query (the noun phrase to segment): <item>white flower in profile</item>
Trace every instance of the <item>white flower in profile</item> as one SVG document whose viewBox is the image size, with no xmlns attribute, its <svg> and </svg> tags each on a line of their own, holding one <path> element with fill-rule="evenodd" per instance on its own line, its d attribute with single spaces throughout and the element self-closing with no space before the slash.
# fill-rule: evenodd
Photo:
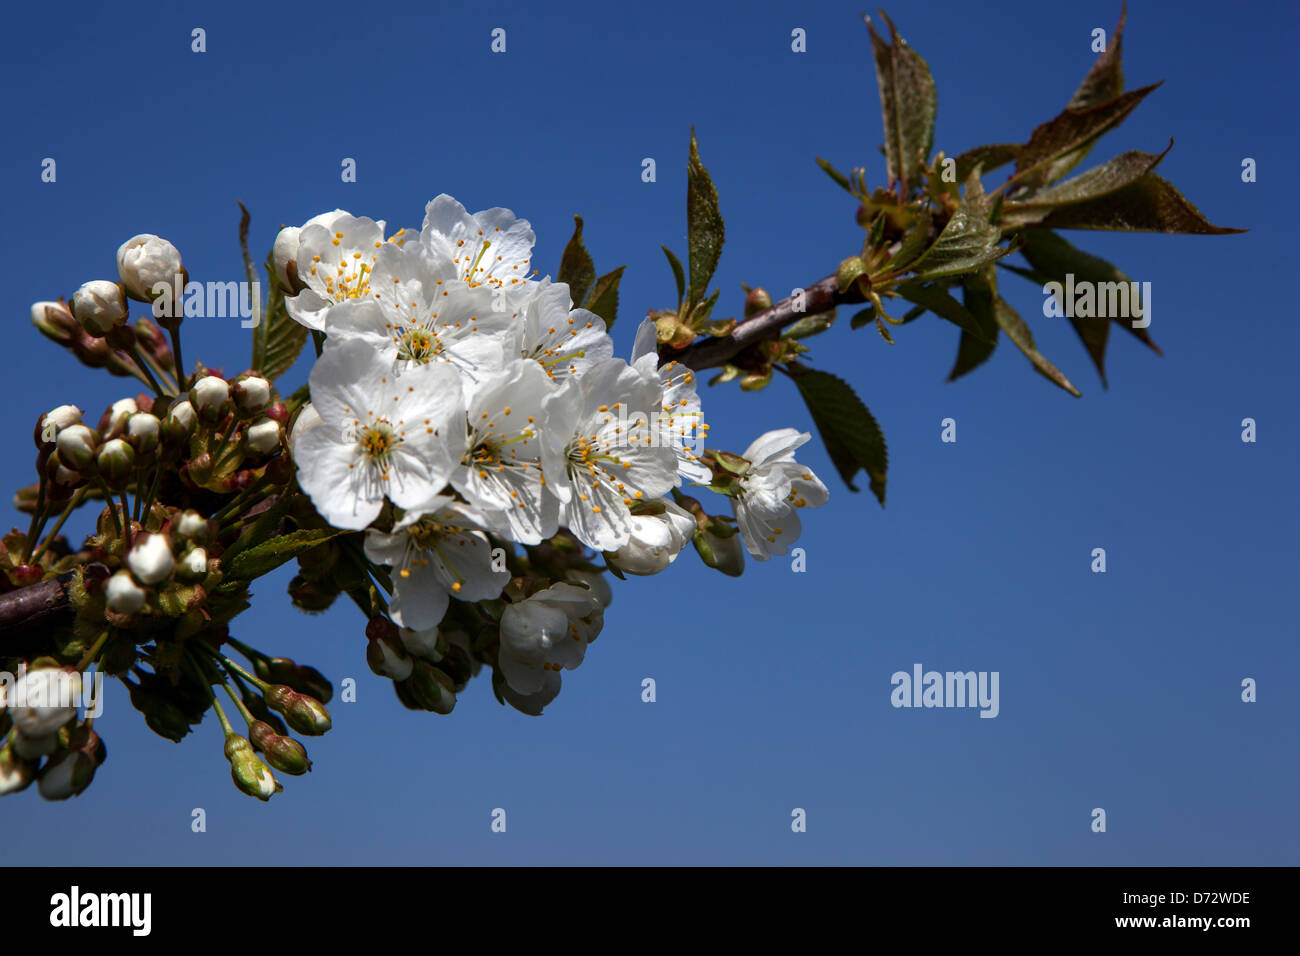
<svg viewBox="0 0 1300 956">
<path fill-rule="evenodd" d="M 825 504 L 829 497 L 827 489 L 809 468 L 795 461 L 793 452 L 810 439 L 810 434 L 788 428 L 768 432 L 756 439 L 742 455 L 752 464 L 739 479 L 742 494 L 732 498 L 733 511 L 746 548 L 756 560 L 767 560 L 773 555 L 783 555 L 801 533 L 801 523 L 796 510 L 804 507 L 815 508 Z"/>
<path fill-rule="evenodd" d="M 300 230 L 296 256 L 292 259 L 298 280 L 304 287 L 298 294 L 284 299 L 286 310 L 293 319 L 313 330 L 322 331 L 326 328 L 326 314 L 333 305 L 350 300 L 369 297 L 377 252 L 388 242 L 400 247 L 416 236 L 403 230 L 384 240 L 384 222 L 336 211 L 319 221 L 311 221 Z"/>
<path fill-rule="evenodd" d="M 604 608 L 597 596 L 587 588 L 560 581 L 520 602 L 509 605 L 501 614 L 498 665 L 509 687 L 518 694 L 528 696 L 545 693 L 551 700 L 559 690 L 561 670 L 573 670 L 582 662 L 588 644 L 596 639 L 603 625 Z"/>
<path fill-rule="evenodd" d="M 697 529 L 697 522 L 694 516 L 670 500 L 664 499 L 658 503 L 664 510 L 654 514 L 633 515 L 631 519 L 631 532 L 628 542 L 614 553 L 613 560 L 619 570 L 636 575 L 653 575 L 665 570 L 692 539 Z"/>
<path fill-rule="evenodd" d="M 363 529 L 380 513 L 385 497 L 401 508 L 414 508 L 436 495 L 445 485 L 464 440 L 463 403 L 458 374 L 445 365 L 419 366 L 398 377 L 389 362 L 362 341 L 348 341 L 328 346 L 314 366 L 309 380 L 312 403 L 321 423 L 296 436 L 294 450 L 300 484 L 322 516 L 336 528 Z"/>
<path fill-rule="evenodd" d="M 554 445 L 546 440 L 551 403 L 559 391 L 535 362 L 518 360 L 468 390 L 466 427 L 459 464 L 451 476 L 452 484 L 483 516 L 490 529 L 520 543 L 535 544 L 555 534 L 558 527 L 558 500 L 547 491 L 549 481 L 564 474 L 562 460 Z"/>
<path fill-rule="evenodd" d="M 601 551 L 615 551 L 629 541 L 633 527 L 630 507 L 636 500 L 652 500 L 665 494 L 677 479 L 677 456 L 653 428 L 647 409 L 655 409 L 660 393 L 659 380 L 615 357 L 595 364 L 568 382 L 553 402 L 553 415 L 549 427 L 552 441 L 561 443 L 564 473 L 551 489 L 561 501 L 561 521 L 584 544 Z"/>
<path fill-rule="evenodd" d="M 697 379 L 694 370 L 674 360 L 659 365 L 655 322 L 648 317 L 639 325 L 633 348 L 631 364 L 646 374 L 656 374 L 661 384 L 661 394 L 655 409 L 657 413 L 657 428 L 664 443 L 671 445 L 678 459 L 678 486 L 682 479 L 708 485 L 712 480 L 712 472 L 699 460 L 709 428 L 703 420 L 700 400 L 696 391 Z"/>
<path fill-rule="evenodd" d="M 82 692 L 81 676 L 74 671 L 57 668 L 42 668 L 24 672 L 14 685 L 8 709 L 13 725 L 20 734 L 33 740 L 53 734 L 75 716 Z"/>
<path fill-rule="evenodd" d="M 370 560 L 394 569 L 394 590 L 389 609 L 394 624 L 420 633 L 436 627 L 445 615 L 451 595 L 469 602 L 496 599 L 511 576 L 507 570 L 493 571 L 492 548 L 482 530 L 484 521 L 470 507 L 447 496 L 438 496 L 416 509 L 407 512 L 389 534 L 371 529 L 365 539 L 365 553 Z"/>
<path fill-rule="evenodd" d="M 376 254 L 367 295 L 339 304 L 330 311 L 327 332 L 333 340 L 363 339 L 401 368 L 440 361 L 451 364 L 473 381 L 503 367 L 507 348 L 517 338 L 517 315 L 496 311 L 497 298 L 487 287 L 472 288 L 463 281 L 441 278 L 429 258 L 412 242 L 402 248 L 385 244 Z"/>
<path fill-rule="evenodd" d="M 596 314 L 584 309 L 573 309 L 568 284 L 552 283 L 548 278 L 532 286 L 530 292 L 522 302 L 523 323 L 518 325 L 518 349 L 521 357 L 535 360 L 554 379 L 575 375 L 598 362 L 613 356 L 613 341 L 607 333 L 604 321 Z"/>
<path fill-rule="evenodd" d="M 512 297 L 526 290 L 535 235 L 527 220 L 518 219 L 510 210 L 499 207 L 471 214 L 451 196 L 442 193 L 428 204 L 420 236 L 421 246 L 440 269 L 448 270 L 448 277 L 460 279 L 475 287 L 482 285 Z"/>
</svg>

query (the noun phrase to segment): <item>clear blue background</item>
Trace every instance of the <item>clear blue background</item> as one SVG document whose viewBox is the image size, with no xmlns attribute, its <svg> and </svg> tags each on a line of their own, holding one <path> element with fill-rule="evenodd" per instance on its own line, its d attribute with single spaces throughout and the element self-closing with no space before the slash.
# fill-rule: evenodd
<svg viewBox="0 0 1300 956">
<path fill-rule="evenodd" d="M 1167 80 L 1093 156 L 1177 144 L 1161 168 L 1214 222 L 1252 230 L 1232 237 L 1070 235 L 1153 286 L 1155 355 L 1116 329 L 1105 392 L 1066 322 L 1041 318 L 1041 292 L 1008 274 L 1002 287 L 1033 325 L 1041 347 L 1086 393 L 1077 401 L 1045 382 L 1005 339 L 986 368 L 946 385 L 958 333 L 932 316 L 896 332 L 897 346 L 843 324 L 813 343 L 815 364 L 851 379 L 882 424 L 890 445 L 889 507 L 845 490 L 816 441 L 800 453 L 833 490 L 829 506 L 804 515 L 807 574 L 778 559 L 731 581 L 686 553 L 667 574 L 618 584 L 604 633 L 542 719 L 497 706 L 485 678 L 470 685 L 450 718 L 406 711 L 364 664 L 363 620 L 345 600 L 321 618 L 299 615 L 284 594 L 288 571 L 261 582 L 239 636 L 359 683 L 359 702 L 334 705 L 335 730 L 309 745 L 316 769 L 264 806 L 231 787 L 214 719 L 178 746 L 151 735 L 116 686 L 99 723 L 111 754 L 89 791 L 71 803 L 46 804 L 32 791 L 0 801 L 6 863 L 304 863 L 1297 864 L 1296 468 L 1294 218 L 1296 6 L 1194 2 L 1132 4 L 1124 49 L 1130 86 Z M 693 122 L 728 221 L 719 315 L 739 311 L 742 280 L 781 294 L 824 275 L 861 244 L 852 204 L 814 166 L 814 155 L 883 178 L 878 101 L 866 30 L 850 4 L 25 4 L 10 11 L 0 45 L 8 146 L 0 155 L 7 325 L 0 360 L 10 414 L 0 484 L 12 489 L 30 481 L 30 425 L 40 411 L 67 401 L 97 411 L 133 388 L 80 368 L 27 325 L 28 305 L 113 274 L 117 244 L 142 231 L 175 241 L 194 279 L 240 280 L 236 199 L 253 210 L 253 246 L 267 250 L 278 228 L 334 207 L 418 228 L 426 200 L 445 190 L 475 209 L 504 204 L 534 223 L 537 267 L 553 274 L 577 212 L 600 271 L 627 263 L 616 341 L 625 355 L 645 309 L 671 305 L 672 281 L 658 244 L 685 250 L 685 155 Z M 895 3 L 888 12 L 931 65 L 939 91 L 938 149 L 1020 140 L 1064 105 L 1091 63 L 1091 29 L 1114 27 L 1119 3 Z M 889 676 L 912 667 L 1000 671 L 1002 714 L 891 708 Z M 764 429 L 812 424 L 787 382 L 752 396 L 721 386 L 704 395 L 714 443 L 740 451 Z M 248 335 L 231 319 L 187 323 L 186 355 L 236 373 L 248 362 Z M 1091 808 L 1108 810 L 1108 833 L 1090 832 Z M 940 443 L 942 418 L 958 420 L 958 443 Z M 1107 549 L 1108 573 L 1089 572 L 1092 548 Z M 1242 678 L 1258 680 L 1258 703 L 1240 702 Z M 489 832 L 494 807 L 508 810 L 507 834 Z M 507 53 L 489 52 L 492 28 L 507 29 Z M 1258 421 L 1258 443 L 1241 443 L 1242 417 Z M 340 182 L 342 158 L 357 159 L 358 183 Z M 189 51 L 194 26 L 207 29 L 207 53 Z M 807 54 L 790 52 L 792 28 L 807 30 Z M 57 159 L 57 184 L 39 181 L 45 156 Z M 808 811 L 808 833 L 790 832 L 794 807 Z M 192 808 L 206 808 L 207 833 L 190 832 Z M 1258 160 L 1258 183 L 1240 181 L 1245 156 Z M 657 159 L 658 182 L 641 182 L 642 158 Z M 658 702 L 640 701 L 645 676 L 658 681 Z M 307 359 L 285 381 L 305 381 Z"/>
</svg>

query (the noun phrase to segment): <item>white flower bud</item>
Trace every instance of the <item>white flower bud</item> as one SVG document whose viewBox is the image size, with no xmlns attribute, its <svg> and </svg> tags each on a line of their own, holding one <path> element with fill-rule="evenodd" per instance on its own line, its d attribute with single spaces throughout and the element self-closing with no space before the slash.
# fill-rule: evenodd
<svg viewBox="0 0 1300 956">
<path fill-rule="evenodd" d="M 102 437 L 106 439 L 118 437 L 123 434 L 128 418 L 139 411 L 138 405 L 134 399 L 127 397 L 113 403 L 100 423 Z"/>
<path fill-rule="evenodd" d="M 236 382 L 232 391 L 239 408 L 246 412 L 258 412 L 266 408 L 270 401 L 271 393 L 270 385 L 266 379 L 256 376 L 249 376 Z"/>
<path fill-rule="evenodd" d="M 272 419 L 264 417 L 251 425 L 247 431 L 247 443 L 249 448 L 260 454 L 267 454 L 273 451 L 279 446 L 281 430 L 280 424 Z"/>
<path fill-rule="evenodd" d="M 83 284 L 73 296 L 73 313 L 82 326 L 89 334 L 101 337 L 125 322 L 128 314 L 122 287 L 117 283 L 106 280 L 95 280 Z"/>
<path fill-rule="evenodd" d="M 694 517 L 671 501 L 664 501 L 665 512 L 658 515 L 634 515 L 631 519 L 631 536 L 627 544 L 615 552 L 614 560 L 620 570 L 637 575 L 649 575 L 661 572 L 670 565 L 693 536 L 697 525 Z"/>
<path fill-rule="evenodd" d="M 279 232 L 273 246 L 272 256 L 277 278 L 286 295 L 292 295 L 301 287 L 301 283 L 295 281 L 297 277 L 296 263 L 301 229 L 297 227 L 286 227 Z M 290 266 L 294 267 L 291 274 Z"/>
<path fill-rule="evenodd" d="M 52 442 L 56 440 L 59 432 L 63 429 L 82 422 L 82 411 L 74 405 L 61 405 L 46 413 L 42 423 L 42 440 L 46 442 Z"/>
<path fill-rule="evenodd" d="M 439 628 L 435 627 L 420 631 L 407 628 L 399 628 L 399 635 L 403 645 L 409 654 L 437 663 L 445 656 L 438 649 L 440 634 Z"/>
<path fill-rule="evenodd" d="M 150 452 L 160 443 L 161 423 L 157 417 L 149 413 L 137 413 L 128 419 L 126 432 L 128 440 L 136 450 L 142 453 Z"/>
<path fill-rule="evenodd" d="M 133 614 L 143 606 L 147 594 L 134 580 L 127 570 L 120 570 L 109 578 L 105 590 L 107 608 L 116 613 L 126 615 Z"/>
<path fill-rule="evenodd" d="M 322 423 L 322 418 L 312 404 L 308 402 L 299 412 L 291 429 L 288 442 L 290 453 L 292 453 L 295 443 L 310 429 Z"/>
<path fill-rule="evenodd" d="M 182 267 L 180 253 L 173 244 L 155 235 L 143 234 L 134 237 L 122 245 L 117 252 L 117 264 L 119 275 L 128 295 L 140 301 L 151 302 L 157 297 L 153 287 L 160 282 L 172 286 Z"/>
<path fill-rule="evenodd" d="M 41 301 L 33 304 L 31 308 L 31 322 L 40 332 L 59 344 L 66 345 L 70 344 L 79 327 L 68 306 L 63 302 Z"/>
<path fill-rule="evenodd" d="M 103 445 L 96 456 L 96 466 L 101 476 L 113 487 L 117 487 L 117 483 L 126 480 L 135 464 L 135 452 L 124 439 L 116 438 L 110 440 Z"/>
<path fill-rule="evenodd" d="M 178 573 L 191 580 L 200 579 L 206 575 L 208 561 L 206 551 L 203 547 L 196 547 L 189 551 L 182 559 L 179 566 Z"/>
<path fill-rule="evenodd" d="M 201 415 L 213 417 L 229 397 L 229 387 L 226 381 L 216 376 L 205 376 L 194 383 L 190 391 L 190 398 L 195 409 Z"/>
<path fill-rule="evenodd" d="M 175 568 L 175 560 L 173 556 L 170 542 L 166 536 L 161 534 L 142 534 L 137 539 L 127 558 L 127 563 L 131 571 L 140 582 L 147 585 L 157 584 L 170 577 Z"/>
<path fill-rule="evenodd" d="M 191 509 L 183 512 L 176 522 L 175 529 L 179 536 L 192 541 L 206 541 L 209 533 L 209 524 L 197 511 Z"/>
<path fill-rule="evenodd" d="M 62 429 L 58 434 L 56 444 L 61 462 L 78 471 L 83 471 L 90 467 L 93 460 L 98 442 L 97 434 L 84 424 L 76 424 Z"/>
<path fill-rule="evenodd" d="M 565 578 L 569 581 L 587 586 L 589 591 L 598 599 L 603 607 L 607 607 L 612 603 L 613 593 L 605 574 L 599 571 L 590 571 L 579 569 L 571 569 L 566 572 Z"/>
<path fill-rule="evenodd" d="M 195 408 L 188 400 L 182 400 L 172 405 L 167 414 L 168 421 L 178 424 L 187 432 L 192 428 L 195 418 Z"/>
<path fill-rule="evenodd" d="M 76 715 L 82 687 L 80 675 L 75 672 L 58 668 L 42 668 L 24 673 L 16 683 L 9 711 L 15 728 L 33 743 L 54 733 Z"/>
</svg>

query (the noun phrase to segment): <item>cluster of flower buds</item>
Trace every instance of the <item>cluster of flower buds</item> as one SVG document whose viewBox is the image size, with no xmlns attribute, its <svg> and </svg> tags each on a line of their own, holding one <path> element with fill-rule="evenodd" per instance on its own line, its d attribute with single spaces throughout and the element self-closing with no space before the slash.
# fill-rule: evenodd
<svg viewBox="0 0 1300 956">
<path fill-rule="evenodd" d="M 71 669 L 61 668 L 53 658 L 38 658 L 16 681 L 0 680 L 0 795 L 23 790 L 36 780 L 41 797 L 50 800 L 62 800 L 80 793 L 89 786 L 96 770 L 107 756 L 103 741 L 92 727 L 92 719 L 79 720 L 77 714 L 82 692 L 81 675 Z"/>
<path fill-rule="evenodd" d="M 167 522 L 167 531 L 137 533 L 125 557 L 125 566 L 111 575 L 104 586 L 105 608 L 110 621 L 118 626 L 129 626 L 133 617 L 143 612 L 179 617 L 203 603 L 207 591 L 221 579 L 219 563 L 208 556 L 207 547 L 212 529 L 212 522 L 191 509 L 179 514 Z"/>
<path fill-rule="evenodd" d="M 282 448 L 289 409 L 278 399 L 274 387 L 264 378 L 249 371 L 231 381 L 210 372 L 198 377 L 189 390 L 188 399 L 199 421 L 198 435 L 192 445 L 193 456 L 184 468 L 185 480 L 192 485 L 214 491 L 227 492 L 237 487 L 236 473 L 245 466 L 265 463 Z"/>
</svg>

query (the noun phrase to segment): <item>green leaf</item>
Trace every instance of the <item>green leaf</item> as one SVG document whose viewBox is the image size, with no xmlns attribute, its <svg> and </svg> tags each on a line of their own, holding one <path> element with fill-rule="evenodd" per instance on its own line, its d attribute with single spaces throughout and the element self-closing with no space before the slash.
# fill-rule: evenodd
<svg viewBox="0 0 1300 956">
<path fill-rule="evenodd" d="M 270 381 L 275 381 L 293 366 L 309 337 L 309 329 L 292 319 L 285 308 L 283 294 L 276 277 L 272 256 L 268 255 L 266 267 L 270 278 L 270 290 L 265 317 L 260 327 L 254 331 L 254 368 L 260 370 L 263 376 Z M 260 339 L 260 356 L 258 345 Z"/>
<path fill-rule="evenodd" d="M 958 354 L 946 380 L 952 382 L 981 365 L 992 355 L 996 347 L 999 329 L 994 313 L 994 293 L 983 270 L 966 277 L 963 283 L 963 303 L 979 325 L 984 335 L 978 337 L 963 331 L 960 339 Z"/>
<path fill-rule="evenodd" d="M 851 194 L 854 194 L 849 179 L 837 170 L 827 161 L 819 157 L 815 160 L 822 170 L 839 186 Z"/>
<path fill-rule="evenodd" d="M 981 175 L 1003 166 L 1017 158 L 1023 147 L 1017 144 L 992 144 L 973 148 L 960 154 L 955 158 L 957 182 L 965 182 L 978 166 L 981 170 Z"/>
<path fill-rule="evenodd" d="M 903 196 L 923 179 L 922 167 L 930 156 L 937 105 L 935 85 L 926 62 L 899 35 L 892 21 L 882 12 L 882 16 L 890 29 L 891 43 L 887 44 L 876 32 L 869 18 L 863 17 L 869 29 L 880 95 L 889 187 L 901 182 Z"/>
<path fill-rule="evenodd" d="M 700 160 L 695 132 L 692 126 L 688 167 L 687 205 L 689 269 L 690 280 L 688 301 L 692 306 L 703 298 L 718 263 L 725 237 L 723 220 L 720 212 L 717 193 L 707 170 Z"/>
<path fill-rule="evenodd" d="M 973 172 L 966 182 L 963 198 L 935 243 L 910 266 L 919 279 L 931 279 L 968 272 L 1008 254 L 1012 250 L 998 246 L 1002 229 L 989 221 L 991 204 L 983 192 L 982 184 L 977 174 Z"/>
<path fill-rule="evenodd" d="M 715 289 L 710 297 L 697 305 L 689 318 L 692 324 L 697 328 L 709 318 L 720 294 L 721 289 Z"/>
<path fill-rule="evenodd" d="M 986 294 L 991 295 L 991 307 L 992 315 L 998 326 L 1026 356 L 1037 370 L 1055 384 L 1076 397 L 1081 397 L 1081 393 L 1055 366 L 1038 352 L 1032 333 L 1019 314 L 998 295 L 995 276 L 992 269 L 985 269 L 978 279 L 973 278 L 968 283 L 968 289 L 971 285 L 988 287 Z"/>
<path fill-rule="evenodd" d="M 895 291 L 901 296 L 929 311 L 957 325 L 963 332 L 992 344 L 992 339 L 975 317 L 962 303 L 953 298 L 941 284 L 925 284 L 919 280 L 912 280 L 896 287 Z"/>
<path fill-rule="evenodd" d="M 1139 151 L 1126 152 L 1105 163 L 1070 179 L 1039 191 L 1020 201 L 1007 200 L 1003 205 L 1000 222 L 1004 230 L 1017 228 L 1037 222 L 1055 207 L 1101 198 L 1126 187 L 1140 179 L 1155 168 L 1172 148 L 1172 143 L 1160 155 Z"/>
<path fill-rule="evenodd" d="M 824 331 L 832 325 L 836 317 L 836 310 L 832 309 L 827 311 L 803 316 L 788 327 L 782 334 L 782 338 L 800 339 L 809 337 Z"/>
<path fill-rule="evenodd" d="M 807 405 L 832 461 L 842 479 L 851 491 L 858 491 L 852 480 L 859 470 L 867 471 L 871 490 L 884 506 L 888 456 L 883 434 L 867 407 L 845 381 L 827 372 L 809 369 L 796 363 L 791 363 L 790 370 L 801 395 Z"/>
<path fill-rule="evenodd" d="M 677 307 L 679 311 L 685 295 L 686 288 L 684 271 L 681 262 L 667 246 L 661 246 L 667 258 L 673 273 L 677 292 Z"/>
<path fill-rule="evenodd" d="M 876 311 L 874 305 L 869 304 L 850 318 L 850 329 L 856 330 L 874 322 L 876 317 Z"/>
<path fill-rule="evenodd" d="M 563 252 L 557 274 L 557 281 L 568 284 L 572 300 L 576 303 L 581 302 L 596 278 L 594 263 L 582 240 L 583 224 L 582 217 L 574 214 L 575 229 Z"/>
<path fill-rule="evenodd" d="M 1012 182 L 1030 188 L 1041 186 L 1060 177 L 1081 160 L 1090 146 L 1101 136 L 1121 123 L 1149 93 L 1158 87 L 1157 83 L 1117 96 L 1113 99 L 1084 109 L 1067 109 L 1056 117 L 1036 128 L 1018 156 Z"/>
<path fill-rule="evenodd" d="M 1242 229 L 1214 226 L 1170 183 L 1154 173 L 1149 173 L 1127 186 L 1100 198 L 1058 207 L 1031 225 L 1045 228 L 1194 234 L 1229 234 L 1246 232 Z"/>
<path fill-rule="evenodd" d="M 914 262 L 925 250 L 930 239 L 930 231 L 932 227 L 932 215 L 925 209 L 905 235 L 897 250 L 884 264 L 874 278 L 888 274 L 902 272 Z"/>
<path fill-rule="evenodd" d="M 611 329 L 615 323 L 619 299 L 619 286 L 625 266 L 620 267 L 596 279 L 583 307 L 600 316 L 605 323 L 606 330 Z"/>
<path fill-rule="evenodd" d="M 1130 283 L 1130 277 L 1107 261 L 1082 251 L 1057 234 L 1047 230 L 1027 230 L 1023 236 L 1021 252 L 1033 268 L 1033 274 L 1026 276 L 1041 286 L 1049 282 L 1067 283 L 1067 275 L 1073 275 L 1075 282 L 1090 282 L 1097 288 L 1109 283 Z M 1095 318 L 1070 317 L 1071 323 L 1092 358 L 1105 386 L 1104 356 L 1110 322 Z M 1155 351 L 1160 352 L 1145 328 L 1134 328 L 1130 319 L 1114 315 L 1113 320 Z"/>
<path fill-rule="evenodd" d="M 247 548 L 234 558 L 227 568 L 227 573 L 237 580 L 249 581 L 266 574 L 288 561 L 326 541 L 347 532 L 338 528 L 300 529 Z"/>
</svg>

